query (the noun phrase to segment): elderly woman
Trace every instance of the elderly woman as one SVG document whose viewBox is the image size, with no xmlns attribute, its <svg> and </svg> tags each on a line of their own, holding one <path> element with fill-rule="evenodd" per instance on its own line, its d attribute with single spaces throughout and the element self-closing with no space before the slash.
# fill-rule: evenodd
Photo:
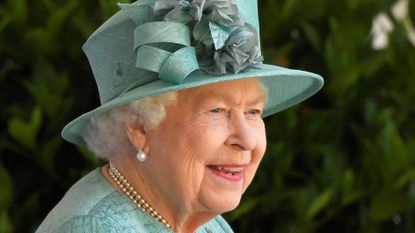
<svg viewBox="0 0 415 233">
<path fill-rule="evenodd" d="M 44 220 L 37 232 L 209 232 L 216 233 L 233 231 L 220 215 L 237 207 L 244 192 L 251 182 L 266 150 L 265 126 L 262 118 L 300 102 L 319 90 L 323 82 L 321 77 L 311 73 L 263 64 L 259 47 L 257 6 L 255 0 L 180 0 L 141 0 L 131 4 L 120 4 L 121 11 L 104 23 L 88 40 L 83 48 L 88 58 L 99 89 L 101 106 L 79 117 L 67 125 L 62 132 L 63 137 L 70 142 L 86 146 L 99 156 L 109 161 L 107 165 L 90 173 L 75 184 Z"/>
</svg>

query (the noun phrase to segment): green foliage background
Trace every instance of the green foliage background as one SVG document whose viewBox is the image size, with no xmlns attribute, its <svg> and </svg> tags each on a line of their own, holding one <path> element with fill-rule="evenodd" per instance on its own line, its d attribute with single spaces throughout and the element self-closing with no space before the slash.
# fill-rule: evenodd
<svg viewBox="0 0 415 233">
<path fill-rule="evenodd" d="M 378 0 L 346 0 L 342 1 L 316 0 L 260 0 L 262 47 L 266 62 L 321 73 L 327 82 L 319 94 L 302 104 L 266 119 L 269 145 L 266 156 L 254 181 L 236 210 L 225 215 L 236 232 L 320 233 L 329 232 L 395 233 L 415 232 L 415 97 L 415 48 L 408 41 L 402 24 L 395 21 L 388 48 L 377 52 L 371 49 L 370 33 L 372 20 L 381 10 L 390 15 L 390 8 L 394 1 Z M 115 0 L 38 0 L 4 0 L 0 6 L 0 99 L 1 103 L 0 166 L 0 232 L 33 232 L 48 212 L 77 179 L 102 163 L 85 149 L 64 142 L 59 135 L 61 129 L 69 120 L 99 105 L 98 96 L 88 63 L 81 50 L 82 43 L 102 22 L 116 11 Z M 415 2 L 410 0 L 410 15 L 415 23 Z"/>
</svg>

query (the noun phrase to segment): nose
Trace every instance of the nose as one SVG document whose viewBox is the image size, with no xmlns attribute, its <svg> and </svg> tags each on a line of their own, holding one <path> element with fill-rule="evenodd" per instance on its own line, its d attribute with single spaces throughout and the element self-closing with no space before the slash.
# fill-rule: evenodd
<svg viewBox="0 0 415 233">
<path fill-rule="evenodd" d="M 243 113 L 241 114 L 231 114 L 230 118 L 230 122 L 229 126 L 230 134 L 226 141 L 226 144 L 237 150 L 243 151 L 247 151 L 255 149 L 257 143 L 254 130 L 245 117 Z"/>
</svg>

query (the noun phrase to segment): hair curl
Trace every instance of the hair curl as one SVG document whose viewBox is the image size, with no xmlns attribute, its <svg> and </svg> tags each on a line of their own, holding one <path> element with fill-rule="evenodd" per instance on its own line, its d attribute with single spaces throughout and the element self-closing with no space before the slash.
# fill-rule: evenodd
<svg viewBox="0 0 415 233">
<path fill-rule="evenodd" d="M 100 114 L 92 116 L 89 124 L 83 136 L 88 148 L 98 156 L 107 160 L 111 155 L 116 154 L 124 150 L 134 150 L 128 139 L 124 126 L 126 124 L 130 124 L 136 122 L 143 124 L 151 128 L 157 127 L 159 123 L 163 120 L 166 114 L 166 107 L 176 101 L 177 96 L 177 92 L 170 92 L 157 96 L 149 97 L 133 101 L 129 103 L 115 108 Z"/>
<path fill-rule="evenodd" d="M 176 101 L 177 97 L 177 92 L 169 92 L 161 95 L 140 99 L 91 117 L 90 122 L 83 136 L 88 148 L 98 156 L 107 160 L 111 155 L 119 153 L 123 150 L 134 150 L 128 139 L 127 135 L 124 128 L 124 124 L 129 124 L 137 122 L 151 128 L 157 127 L 159 123 L 163 120 L 166 114 L 166 107 Z M 264 86 L 262 82 L 259 82 L 259 86 L 264 96 L 267 96 L 268 89 Z"/>
</svg>

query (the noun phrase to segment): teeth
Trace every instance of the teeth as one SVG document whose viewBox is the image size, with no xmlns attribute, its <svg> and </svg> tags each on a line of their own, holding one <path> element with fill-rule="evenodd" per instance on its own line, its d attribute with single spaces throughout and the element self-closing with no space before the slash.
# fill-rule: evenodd
<svg viewBox="0 0 415 233">
<path fill-rule="evenodd" d="M 233 174 L 238 173 L 242 171 L 242 168 L 240 167 L 228 167 L 216 166 L 216 169 L 222 171 L 226 172 L 227 173 L 231 173 Z"/>
</svg>

